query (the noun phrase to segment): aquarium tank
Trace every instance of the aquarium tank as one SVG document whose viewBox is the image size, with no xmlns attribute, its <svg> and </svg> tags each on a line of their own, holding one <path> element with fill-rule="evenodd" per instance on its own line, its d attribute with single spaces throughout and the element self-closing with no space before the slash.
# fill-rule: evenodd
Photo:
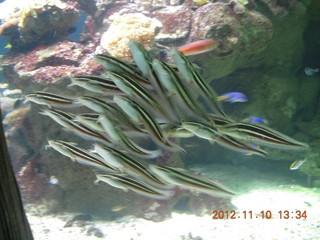
<svg viewBox="0 0 320 240">
<path fill-rule="evenodd" d="M 216 239 L 251 240 L 320 240 L 320 234 L 320 51 L 320 0 L 78 0 L 5 0 L 0 3 L 0 35 L 1 57 L 0 87 L 2 122 L 13 168 L 29 223 L 35 240 L 90 240 L 101 239 L 124 240 L 212 240 Z"/>
</svg>

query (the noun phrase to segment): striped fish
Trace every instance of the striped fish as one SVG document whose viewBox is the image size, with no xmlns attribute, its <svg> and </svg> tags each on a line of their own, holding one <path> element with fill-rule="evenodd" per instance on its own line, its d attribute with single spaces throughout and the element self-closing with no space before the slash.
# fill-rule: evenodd
<svg viewBox="0 0 320 240">
<path fill-rule="evenodd" d="M 111 112 L 113 111 L 115 106 L 114 104 L 110 102 L 106 102 L 106 101 L 102 99 L 97 97 L 87 96 L 83 96 L 78 98 L 77 97 L 77 102 L 98 113 L 104 113 Z"/>
<path fill-rule="evenodd" d="M 100 122 L 105 131 L 116 144 L 118 144 L 125 149 L 125 150 L 134 155 L 143 158 L 155 158 L 161 155 L 161 149 L 153 150 L 147 150 L 139 146 L 130 139 L 109 119 L 105 115 L 101 115 L 99 118 L 99 122 Z"/>
<path fill-rule="evenodd" d="M 109 172 L 113 172 L 117 169 L 112 166 L 106 163 L 103 159 L 98 156 L 94 154 L 92 154 L 80 148 L 76 147 L 74 143 L 62 141 L 57 141 L 49 140 L 48 142 L 50 147 L 51 147 L 60 153 L 68 157 L 73 161 L 75 161 L 81 164 L 87 165 L 98 168 L 101 170 Z"/>
<path fill-rule="evenodd" d="M 199 75 L 190 61 L 180 52 L 176 49 L 172 50 L 172 55 L 175 63 L 180 72 L 188 83 L 192 83 L 195 84 L 200 91 L 203 95 L 203 96 L 207 98 L 208 101 L 216 112 L 224 116 L 226 116 L 223 109 L 221 105 L 217 99 L 217 95 L 215 92 L 205 80 Z"/>
<path fill-rule="evenodd" d="M 68 85 L 69 87 L 74 86 L 78 86 L 90 91 L 97 93 L 110 95 L 117 94 L 123 94 L 123 92 L 116 86 L 114 82 L 110 80 L 107 76 L 90 76 L 83 75 L 85 76 L 76 76 L 72 78 L 71 79 L 71 84 Z"/>
<path fill-rule="evenodd" d="M 179 120 L 176 114 L 175 113 L 173 103 L 166 95 L 165 90 L 161 84 L 160 81 L 155 72 L 152 65 L 152 59 L 149 53 L 144 49 L 142 45 L 133 40 L 130 40 L 128 44 L 133 57 L 138 67 L 141 71 L 144 77 L 145 77 L 149 80 L 156 92 L 161 102 L 165 107 L 167 112 L 167 116 L 170 120 L 174 122 L 178 122 Z"/>
<path fill-rule="evenodd" d="M 114 148 L 109 147 L 100 145 L 101 144 L 95 144 L 94 147 L 94 151 L 98 153 L 104 160 L 107 164 L 109 164 L 118 169 L 122 170 L 130 175 L 134 174 L 134 176 L 142 179 L 148 181 L 148 183 L 154 185 L 163 187 L 164 183 L 155 176 L 154 175 L 154 174 L 150 172 L 148 166 L 143 163 L 140 161 L 127 155 L 120 151 Z"/>
<path fill-rule="evenodd" d="M 121 59 L 113 57 L 109 55 L 99 54 L 95 55 L 94 56 L 94 60 L 96 61 L 103 66 L 109 71 L 115 72 L 119 74 L 125 74 L 141 76 L 141 71 L 136 67 L 134 65 L 127 62 L 121 60 Z"/>
<path fill-rule="evenodd" d="M 170 118 L 170 117 L 165 109 L 158 102 L 153 96 L 152 92 L 151 92 L 145 88 L 140 84 L 133 79 L 127 76 L 122 76 L 112 72 L 108 72 L 108 73 L 110 77 L 120 89 L 131 97 L 136 99 L 142 103 L 140 104 L 146 105 L 146 107 L 154 112 L 158 112 L 159 115 L 160 113 L 163 117 L 171 119 Z"/>
<path fill-rule="evenodd" d="M 209 124 L 201 122 L 195 122 L 189 121 L 187 122 L 183 122 L 181 126 L 181 128 L 185 129 L 191 132 L 195 135 L 201 138 L 209 140 L 211 142 L 216 142 L 220 145 L 235 151 L 244 152 L 251 154 L 254 154 L 265 157 L 267 156 L 267 153 L 263 150 L 259 148 L 254 147 L 248 144 L 238 140 L 230 136 L 222 134 L 218 131 L 218 129 Z"/>
<path fill-rule="evenodd" d="M 185 129 L 189 131 L 195 135 L 201 138 L 208 140 L 212 142 L 215 142 L 218 137 L 220 137 L 220 134 L 217 129 L 213 125 L 202 122 L 194 121 L 186 121 L 181 124 L 181 128 Z"/>
<path fill-rule="evenodd" d="M 182 103 L 182 107 L 181 105 L 179 109 L 184 111 L 188 109 L 189 110 L 187 113 L 195 118 L 199 119 L 198 115 L 199 116 L 206 120 L 210 120 L 208 114 L 204 111 L 202 107 L 200 107 L 184 84 L 174 70 L 170 66 L 165 63 L 155 59 L 153 62 L 153 68 L 164 87 L 166 88 L 169 93 L 169 95 L 179 97 L 180 101 L 177 101 Z"/>
<path fill-rule="evenodd" d="M 228 117 L 229 118 L 223 117 L 223 116 L 210 113 L 209 114 L 210 120 L 213 121 L 214 125 L 217 127 L 228 124 L 236 122 L 234 120 Z"/>
<path fill-rule="evenodd" d="M 76 104 L 74 99 L 67 97 L 51 93 L 50 93 L 39 91 L 25 95 L 25 98 L 29 101 L 42 105 L 46 105 L 49 107 L 74 107 Z"/>
<path fill-rule="evenodd" d="M 143 130 L 135 125 L 130 119 L 125 112 L 122 111 L 121 108 L 114 104 L 115 103 L 108 102 L 96 97 L 94 97 L 88 96 L 78 97 L 77 102 L 78 102 L 83 105 L 98 113 L 106 114 L 113 119 L 118 121 L 119 119 L 119 123 L 124 124 L 125 126 L 134 130 L 141 133 Z"/>
<path fill-rule="evenodd" d="M 75 120 L 81 124 L 82 124 L 96 131 L 100 132 L 104 132 L 104 130 L 100 123 L 98 122 L 99 114 L 93 113 L 88 113 L 84 114 L 80 114 L 75 116 Z"/>
<path fill-rule="evenodd" d="M 94 56 L 95 61 L 96 61 L 102 65 L 107 68 L 108 71 L 111 71 L 116 73 L 120 75 L 127 75 L 131 77 L 148 89 L 152 89 L 152 87 L 149 81 L 143 77 L 142 73 L 141 72 L 137 67 L 132 64 L 126 62 L 114 57 L 108 55 L 98 54 Z"/>
<path fill-rule="evenodd" d="M 172 197 L 173 196 L 173 192 L 172 191 L 164 190 L 160 190 L 152 186 L 141 181 L 125 175 L 126 174 L 100 174 L 96 175 L 97 179 L 95 183 L 102 181 L 114 187 L 122 189 L 126 192 L 130 189 L 138 194 L 148 197 L 158 199 L 168 199 Z"/>
<path fill-rule="evenodd" d="M 50 109 L 42 111 L 41 114 L 48 116 L 56 122 L 61 125 L 67 129 L 72 131 L 80 135 L 80 136 L 84 136 L 92 138 L 96 140 L 101 141 L 107 144 L 111 144 L 111 142 L 108 138 L 101 134 L 93 130 L 82 124 L 75 121 L 74 115 L 66 113 L 62 111 L 55 109 Z"/>
<path fill-rule="evenodd" d="M 138 122 L 142 121 L 143 124 L 148 131 L 150 135 L 151 139 L 153 139 L 155 143 L 164 148 L 170 151 L 184 151 L 182 148 L 175 144 L 169 141 L 165 135 L 157 122 L 153 116 L 149 114 L 149 112 L 142 106 L 138 103 L 126 97 L 115 96 L 114 98 L 116 103 L 118 102 L 119 104 L 125 108 L 124 111 L 128 109 L 129 113 L 127 113 L 128 115 L 133 116 L 134 116 L 134 120 Z"/>
<path fill-rule="evenodd" d="M 249 144 L 239 140 L 227 135 L 220 134 L 220 136 L 216 138 L 216 142 L 220 145 L 224 147 L 228 148 L 232 150 L 244 153 L 247 155 L 253 155 L 251 154 L 258 155 L 264 157 L 268 157 L 268 153 L 260 148 L 261 147 L 255 147 Z"/>
<path fill-rule="evenodd" d="M 227 135 L 231 136 L 235 138 L 242 139 L 255 143 L 271 147 L 285 149 L 300 150 L 308 148 L 307 144 L 300 142 L 288 136 L 270 128 L 265 126 L 246 123 L 236 122 L 238 123 L 232 123 L 219 127 L 219 131 Z"/>
<path fill-rule="evenodd" d="M 150 165 L 150 170 L 155 173 L 158 177 L 171 184 L 177 185 L 185 189 L 194 190 L 208 194 L 214 196 L 225 197 L 229 197 L 236 194 L 228 189 L 223 185 L 205 177 L 194 174 L 183 169 L 165 166 Z"/>
<path fill-rule="evenodd" d="M 166 136 L 170 138 L 187 138 L 194 137 L 195 135 L 189 131 L 181 128 L 182 127 L 172 126 L 168 126 L 170 127 L 166 127 L 163 131 L 164 131 Z"/>
</svg>

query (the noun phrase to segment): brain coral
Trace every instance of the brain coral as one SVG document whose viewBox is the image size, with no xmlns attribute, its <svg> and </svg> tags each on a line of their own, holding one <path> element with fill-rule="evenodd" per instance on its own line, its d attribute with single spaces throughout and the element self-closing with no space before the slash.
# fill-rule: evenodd
<svg viewBox="0 0 320 240">
<path fill-rule="evenodd" d="M 157 28 L 162 26 L 161 22 L 155 19 L 146 16 L 140 13 L 131 13 L 123 15 L 116 14 L 110 17 L 113 21 L 108 29 L 102 36 L 100 44 L 104 48 L 108 51 L 111 55 L 116 57 L 127 58 L 131 57 L 131 53 L 128 47 L 128 40 L 133 39 L 141 44 L 148 49 L 152 45 Z"/>
</svg>

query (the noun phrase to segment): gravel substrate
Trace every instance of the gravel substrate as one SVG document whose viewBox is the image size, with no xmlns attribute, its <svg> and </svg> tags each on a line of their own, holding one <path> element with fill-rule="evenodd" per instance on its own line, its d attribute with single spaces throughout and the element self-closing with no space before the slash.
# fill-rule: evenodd
<svg viewBox="0 0 320 240">
<path fill-rule="evenodd" d="M 238 195 L 231 201 L 237 208 L 235 219 L 212 219 L 213 215 L 198 217 L 194 215 L 182 213 L 173 213 L 172 218 L 162 222 L 156 223 L 149 221 L 128 216 L 122 218 L 115 221 L 104 221 L 98 220 L 86 221 L 70 226 L 66 225 L 68 219 L 72 218 L 72 215 L 45 215 L 32 213 L 28 213 L 28 217 L 34 233 L 35 240 L 90 240 L 99 239 L 122 240 L 189 240 L 193 239 L 202 240 L 228 239 L 237 240 L 320 240 L 320 190 L 315 188 L 305 188 L 295 184 L 281 184 L 281 177 L 273 177 L 263 184 L 264 177 L 261 175 L 260 181 L 250 181 L 243 187 L 246 190 Z M 299 215 L 297 211 L 306 212 L 306 218 L 295 219 Z M 289 219 L 284 219 L 285 213 L 284 211 L 288 211 L 289 215 Z M 283 218 L 281 220 L 279 211 L 282 211 Z M 228 212 L 229 216 L 233 213 Z"/>
</svg>

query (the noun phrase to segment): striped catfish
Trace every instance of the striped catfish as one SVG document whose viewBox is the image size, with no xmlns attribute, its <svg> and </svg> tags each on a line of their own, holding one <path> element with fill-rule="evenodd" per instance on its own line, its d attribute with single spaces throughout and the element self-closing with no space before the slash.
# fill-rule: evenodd
<svg viewBox="0 0 320 240">
<path fill-rule="evenodd" d="M 157 176 L 170 184 L 179 185 L 181 188 L 194 190 L 208 194 L 214 196 L 225 197 L 229 197 L 236 194 L 228 189 L 226 187 L 219 183 L 203 176 L 197 175 L 188 171 L 184 169 L 171 167 L 167 166 L 162 166 L 150 165 L 150 170 L 155 173 Z"/>
<path fill-rule="evenodd" d="M 104 160 L 108 164 L 129 174 L 144 180 L 148 181 L 150 184 L 162 187 L 164 186 L 164 183 L 159 179 L 152 173 L 150 171 L 147 165 L 136 159 L 114 148 L 106 146 L 99 144 L 94 144 L 94 151 L 98 153 Z"/>
<path fill-rule="evenodd" d="M 246 143 L 236 139 L 230 136 L 223 134 L 215 127 L 210 124 L 205 123 L 201 122 L 189 121 L 187 121 L 182 123 L 181 128 L 185 129 L 191 132 L 195 135 L 201 138 L 209 140 L 212 143 L 216 142 L 220 145 L 224 147 L 228 148 L 232 150 L 254 154 L 266 157 L 267 153 L 263 150 L 259 148 L 254 147 Z"/>
<path fill-rule="evenodd" d="M 81 164 L 92 166 L 98 168 L 103 171 L 112 172 L 116 171 L 116 168 L 111 165 L 106 163 L 102 158 L 94 154 L 87 152 L 87 151 L 75 146 L 76 144 L 74 143 L 62 141 L 57 141 L 49 140 L 48 142 L 50 147 L 51 147 L 60 153 L 68 157 L 73 161 L 75 161 Z"/>
<path fill-rule="evenodd" d="M 25 95 L 25 98 L 29 101 L 42 105 L 46 105 L 49 107 L 73 107 L 77 105 L 75 102 L 75 99 L 68 97 L 50 93 L 39 91 L 36 92 Z"/>
<path fill-rule="evenodd" d="M 202 94 L 208 101 L 216 112 L 224 116 L 226 116 L 223 109 L 221 105 L 217 99 L 217 95 L 215 92 L 205 80 L 198 74 L 193 65 L 183 54 L 176 49 L 173 49 L 172 54 L 175 63 L 181 74 L 187 82 L 196 85 Z"/>
<path fill-rule="evenodd" d="M 116 86 L 114 82 L 110 80 L 107 76 L 95 76 L 87 75 L 89 76 L 83 75 L 85 76 L 76 76 L 72 78 L 71 79 L 71 84 L 67 85 L 70 87 L 75 85 L 83 88 L 90 91 L 102 94 L 108 95 L 119 94 L 123 94 L 123 92 Z"/>
<path fill-rule="evenodd" d="M 73 114 L 66 113 L 62 111 L 55 109 L 47 109 L 40 113 L 48 116 L 56 122 L 64 127 L 68 130 L 70 130 L 79 135 L 83 137 L 87 137 L 92 138 L 96 140 L 101 141 L 107 144 L 111 144 L 111 142 L 107 137 L 100 133 L 95 131 L 88 127 L 76 121 Z"/>
<path fill-rule="evenodd" d="M 133 64 L 128 63 L 118 58 L 113 57 L 109 55 L 98 54 L 94 56 L 95 61 L 96 61 L 102 65 L 107 68 L 108 71 L 111 71 L 116 73 L 120 75 L 126 75 L 131 77 L 148 89 L 152 89 L 152 87 L 149 81 L 143 77 L 142 72 Z"/>
<path fill-rule="evenodd" d="M 149 80 L 156 92 L 160 101 L 165 107 L 167 112 L 167 116 L 170 120 L 174 122 L 178 122 L 179 120 L 174 110 L 173 102 L 166 96 L 166 92 L 155 72 L 152 65 L 152 59 L 149 53 L 144 49 L 142 45 L 133 40 L 130 40 L 128 44 L 131 52 L 136 64 L 141 71 L 144 77 L 145 77 Z"/>
<path fill-rule="evenodd" d="M 95 182 L 96 184 L 100 181 L 107 183 L 112 186 L 118 188 L 122 189 L 127 192 L 128 190 L 132 190 L 138 194 L 148 197 L 158 199 L 168 199 L 172 197 L 173 196 L 173 192 L 168 190 L 158 189 L 152 186 L 137 179 L 128 176 L 124 174 L 115 174 L 109 173 L 111 174 L 100 174 L 96 175 L 97 179 Z"/>
<path fill-rule="evenodd" d="M 107 72 L 110 77 L 120 89 L 131 97 L 137 99 L 140 103 L 144 105 L 149 109 L 155 112 L 159 114 L 167 119 L 170 119 L 170 116 L 168 112 L 167 113 L 167 108 L 163 107 L 163 104 L 159 104 L 159 102 L 154 96 L 152 92 L 145 88 L 140 84 L 133 79 L 127 76 L 122 76 L 113 72 Z"/>
<path fill-rule="evenodd" d="M 236 122 L 237 123 L 232 123 L 224 125 L 219 127 L 219 131 L 227 135 L 231 136 L 235 138 L 243 139 L 255 143 L 268 146 L 270 147 L 279 148 L 285 149 L 300 150 L 308 148 L 307 144 L 300 142 L 288 136 L 268 127 L 260 125 L 252 124 L 248 123 Z"/>
<path fill-rule="evenodd" d="M 139 157 L 144 158 L 155 158 L 161 155 L 161 149 L 153 150 L 148 150 L 143 148 L 139 146 L 125 135 L 118 127 L 115 123 L 106 116 L 105 115 L 101 115 L 98 120 L 101 124 L 105 131 L 113 142 L 120 145 L 122 147 L 127 151 L 132 154 Z"/>
<path fill-rule="evenodd" d="M 134 120 L 138 122 L 140 122 L 141 121 L 145 128 L 149 133 L 149 135 L 154 142 L 160 146 L 170 151 L 183 151 L 183 149 L 177 145 L 169 141 L 160 127 L 158 123 L 155 118 L 151 115 L 149 113 L 144 107 L 135 101 L 130 99 L 126 97 L 115 96 L 114 98 L 116 103 L 118 102 L 121 108 L 122 105 L 124 111 L 128 110 L 128 115 L 133 116 Z"/>
<path fill-rule="evenodd" d="M 177 101 L 183 105 L 178 108 L 185 112 L 189 115 L 194 118 L 199 119 L 199 116 L 208 121 L 210 121 L 209 115 L 199 105 L 193 97 L 189 90 L 182 81 L 176 72 L 169 65 L 165 63 L 155 59 L 153 62 L 153 67 L 161 83 L 165 87 L 169 94 L 167 95 L 179 98 Z"/>
</svg>

